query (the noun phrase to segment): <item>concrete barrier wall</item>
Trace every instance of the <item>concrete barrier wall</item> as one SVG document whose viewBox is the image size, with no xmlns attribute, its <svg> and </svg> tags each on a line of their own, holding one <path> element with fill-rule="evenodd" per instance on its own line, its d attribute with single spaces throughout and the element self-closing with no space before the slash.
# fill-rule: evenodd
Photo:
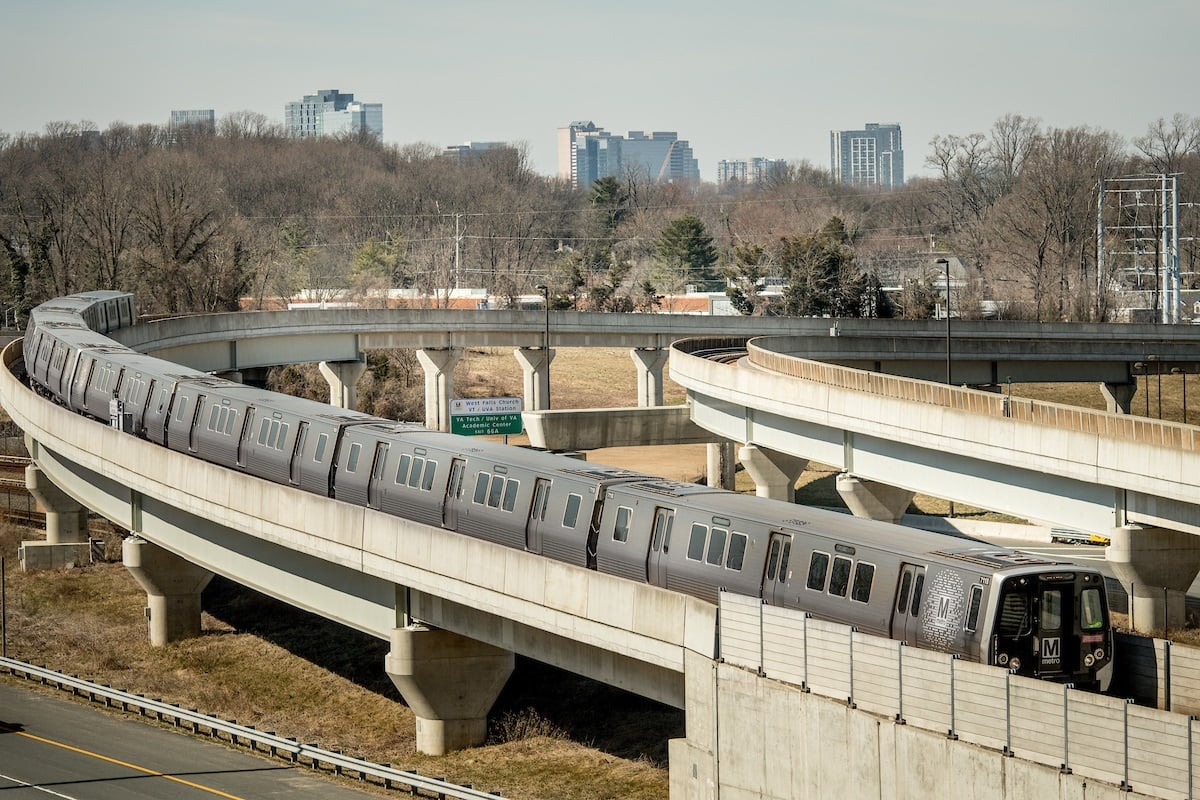
<svg viewBox="0 0 1200 800">
<path fill-rule="evenodd" d="M 831 798 L 871 796 L 869 786 L 887 785 L 882 796 L 911 797 L 969 796 L 962 783 L 988 786 L 981 797 L 1078 797 L 1083 785 L 1092 798 L 1102 782 L 1118 794 L 1121 786 L 1148 797 L 1186 798 L 1200 781 L 1200 760 L 1192 754 L 1200 740 L 1200 723 L 1187 716 L 1028 678 L 942 654 L 915 649 L 743 597 L 723 594 L 720 604 L 720 663 L 706 671 L 689 663 L 688 684 L 699 674 L 711 674 L 707 695 L 715 698 L 713 710 L 688 706 L 688 741 L 672 745 L 672 798 L 708 796 L 700 782 L 702 753 L 716 753 L 710 782 L 725 796 L 795 797 L 799 788 Z M 783 759 L 770 760 L 775 736 L 803 751 L 788 772 Z M 812 740 L 829 739 L 819 758 L 834 757 L 838 770 L 812 765 Z M 706 691 L 688 685 L 687 702 L 702 706 Z M 808 785 L 811 776 L 794 776 L 804 768 L 823 776 L 821 784 Z M 749 742 L 763 738 L 761 752 L 751 756 Z M 792 719 L 778 719 L 779 708 L 791 709 Z M 715 740 L 706 746 L 702 738 L 711 727 Z M 717 718 L 706 726 L 699 721 L 708 712 Z"/>
<path fill-rule="evenodd" d="M 1163 639 L 1130 634 L 1118 633 L 1115 640 L 1115 660 L 1112 693 L 1131 698 L 1139 704 L 1183 714 L 1200 715 L 1200 648 L 1182 645 Z"/>
</svg>

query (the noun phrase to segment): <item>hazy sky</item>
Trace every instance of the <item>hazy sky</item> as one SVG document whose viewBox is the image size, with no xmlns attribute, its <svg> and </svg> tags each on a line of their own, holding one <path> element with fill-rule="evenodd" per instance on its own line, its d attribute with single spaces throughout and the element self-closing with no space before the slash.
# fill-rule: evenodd
<svg viewBox="0 0 1200 800">
<path fill-rule="evenodd" d="M 362 102 L 383 102 L 385 140 L 390 143 L 430 142 L 440 147 L 472 140 L 525 142 L 535 169 L 548 175 L 556 170 L 555 129 L 586 118 L 612 132 L 671 129 L 690 142 L 704 178 L 714 179 L 718 160 L 760 156 L 829 164 L 829 130 L 861 128 L 865 121 L 902 124 L 907 175 L 921 174 L 933 135 L 982 132 L 1006 112 L 1038 118 L 1049 127 L 1092 126 L 1130 137 L 1142 134 L 1153 120 L 1179 112 L 1200 116 L 1200 3 L 1195 0 L 988 0 L 914 0 L 904 3 L 869 0 L 606 0 L 588 3 L 545 0 L 340 0 L 334 3 L 311 0 L 0 0 L 4 39 L 0 52 L 0 132 L 39 132 L 51 121 L 166 123 L 171 109 L 214 108 L 218 116 L 247 109 L 282 122 L 284 103 L 329 87 L 351 92 Z"/>
</svg>

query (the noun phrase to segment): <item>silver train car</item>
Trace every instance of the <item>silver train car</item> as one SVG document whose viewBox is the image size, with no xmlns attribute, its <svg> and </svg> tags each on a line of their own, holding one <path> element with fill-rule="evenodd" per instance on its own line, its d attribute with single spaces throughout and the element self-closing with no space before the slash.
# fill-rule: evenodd
<svg viewBox="0 0 1200 800">
<path fill-rule="evenodd" d="M 1113 641 L 1102 574 L 1092 568 L 1058 562 L 964 538 L 941 535 L 583 462 L 569 457 L 438 432 L 234 383 L 132 351 L 102 334 L 136 321 L 132 294 L 93 291 L 55 300 L 33 309 L 25 337 L 25 368 L 31 387 L 76 412 L 106 421 L 114 399 L 121 403 L 128 433 L 243 473 L 565 562 L 715 601 L 719 590 L 728 590 L 910 644 L 1009 669 L 1017 673 L 1095 688 L 1099 670 L 1111 663 Z"/>
</svg>

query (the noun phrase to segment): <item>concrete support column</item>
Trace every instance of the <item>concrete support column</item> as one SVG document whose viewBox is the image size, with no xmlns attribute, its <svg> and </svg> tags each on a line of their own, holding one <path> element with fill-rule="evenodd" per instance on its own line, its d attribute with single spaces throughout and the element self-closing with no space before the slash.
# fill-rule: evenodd
<svg viewBox="0 0 1200 800">
<path fill-rule="evenodd" d="M 1100 383 L 1101 391 L 1106 400 L 1108 413 L 1130 414 L 1132 399 L 1137 389 L 1136 383 L 1117 384 L 1113 383 Z"/>
<path fill-rule="evenodd" d="M 123 542 L 123 563 L 147 594 L 147 615 L 151 645 L 158 646 L 199 635 L 201 630 L 201 593 L 213 576 L 211 572 L 139 537 L 131 536 Z"/>
<path fill-rule="evenodd" d="M 87 525 L 88 510 L 51 481 L 41 469 L 32 464 L 25 468 L 25 480 L 28 491 L 45 512 L 46 524 L 46 542 L 34 541 L 23 542 L 19 550 L 20 563 L 24 572 L 75 566 L 90 563 L 91 559 Z"/>
<path fill-rule="evenodd" d="M 899 523 L 916 492 L 873 481 L 862 479 L 849 473 L 840 473 L 836 478 L 836 489 L 854 516 L 893 523 Z"/>
<path fill-rule="evenodd" d="M 755 482 L 757 496 L 793 502 L 795 497 L 795 483 L 808 464 L 808 459 L 802 458 L 752 445 L 743 445 L 738 452 L 738 458 Z"/>
<path fill-rule="evenodd" d="M 385 670 L 416 716 L 416 744 L 418 751 L 431 755 L 442 755 L 451 751 L 482 744 L 486 737 L 486 716 L 514 668 L 514 653 L 450 632 L 416 624 L 393 630 L 390 650 L 385 663 Z"/>
<path fill-rule="evenodd" d="M 707 443 L 707 485 L 711 487 L 731 490 L 735 489 L 735 472 L 736 464 L 733 446 L 733 442 L 729 441 Z"/>
<path fill-rule="evenodd" d="M 462 350 L 458 348 L 429 348 L 417 350 L 417 357 L 425 375 L 425 424 L 428 429 L 450 432 L 450 402 L 454 395 L 453 372 L 455 366 L 462 354 Z"/>
<path fill-rule="evenodd" d="M 1200 570 L 1200 536 L 1162 528 L 1127 525 L 1112 529 L 1111 543 L 1106 549 L 1106 557 L 1116 575 L 1130 594 L 1131 627 L 1142 633 L 1161 632 L 1167 628 L 1181 628 L 1185 622 L 1185 594 Z"/>
<path fill-rule="evenodd" d="M 629 352 L 637 368 L 637 406 L 642 407 L 655 407 L 663 405 L 663 372 L 669 353 L 666 348 L 636 348 Z"/>
<path fill-rule="evenodd" d="M 356 410 L 356 383 L 366 370 L 365 360 L 360 360 L 350 361 L 328 362 L 320 362 L 319 367 L 320 372 L 328 382 L 330 389 L 330 406 L 351 410 Z"/>
<path fill-rule="evenodd" d="M 550 410 L 550 366 L 555 354 L 555 349 L 535 348 L 518 348 L 513 352 L 523 371 L 523 386 L 525 410 L 529 411 Z"/>
</svg>

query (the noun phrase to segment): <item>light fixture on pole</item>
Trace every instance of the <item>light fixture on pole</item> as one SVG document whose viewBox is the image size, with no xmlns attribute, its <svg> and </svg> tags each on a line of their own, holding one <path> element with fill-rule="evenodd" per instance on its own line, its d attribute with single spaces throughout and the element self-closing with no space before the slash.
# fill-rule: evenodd
<svg viewBox="0 0 1200 800">
<path fill-rule="evenodd" d="M 546 361 L 546 366 L 545 409 L 551 409 L 550 398 L 550 382 L 549 378 L 550 362 L 550 344 L 549 287 L 545 284 L 540 284 L 535 287 L 543 297 L 544 317 L 544 331 L 543 348 Z"/>
<path fill-rule="evenodd" d="M 949 260 L 945 258 L 939 258 L 934 262 L 944 267 L 945 285 L 945 302 L 946 336 L 945 350 L 946 354 L 946 376 L 945 381 L 947 385 L 952 385 L 951 346 L 951 324 L 950 319 L 951 297 Z"/>
</svg>

